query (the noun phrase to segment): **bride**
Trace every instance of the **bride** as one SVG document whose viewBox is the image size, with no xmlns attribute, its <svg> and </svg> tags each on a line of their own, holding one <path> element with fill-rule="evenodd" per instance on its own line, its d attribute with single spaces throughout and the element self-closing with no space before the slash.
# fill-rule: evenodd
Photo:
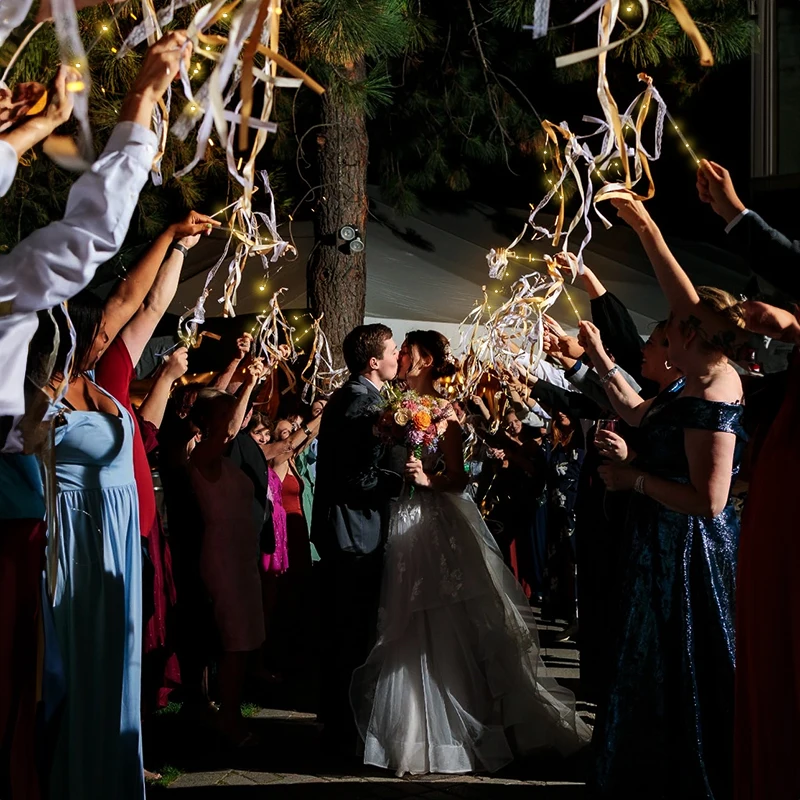
<svg viewBox="0 0 800 800">
<path fill-rule="evenodd" d="M 448 424 L 437 454 L 421 461 L 410 456 L 406 466 L 406 480 L 411 487 L 392 510 L 385 557 L 377 641 L 365 664 L 353 674 L 351 701 L 365 746 L 365 763 L 396 770 L 397 774 L 462 773 L 477 770 L 495 771 L 512 761 L 515 755 L 541 748 L 554 748 L 568 756 L 589 742 L 591 731 L 574 713 L 574 695 L 544 675 L 534 617 L 523 591 L 509 571 L 474 502 L 464 494 L 465 480 L 461 428 L 453 417 Z M 446 337 L 435 331 L 409 332 L 400 354 L 399 377 L 420 394 L 436 395 L 435 382 L 455 372 Z"/>
</svg>

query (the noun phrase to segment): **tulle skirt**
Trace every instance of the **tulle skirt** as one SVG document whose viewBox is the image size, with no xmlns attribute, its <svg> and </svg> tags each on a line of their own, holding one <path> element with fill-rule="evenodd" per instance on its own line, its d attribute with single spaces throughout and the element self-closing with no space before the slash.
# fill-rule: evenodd
<svg viewBox="0 0 800 800">
<path fill-rule="evenodd" d="M 521 753 L 552 747 L 566 756 L 588 743 L 592 732 L 575 714 L 573 694 L 544 673 L 534 616 L 523 591 L 506 565 L 473 500 L 458 494 L 419 490 L 394 505 L 386 551 L 377 641 L 366 663 L 354 673 L 350 696 L 365 748 L 365 763 L 413 774 L 496 771 Z"/>
</svg>

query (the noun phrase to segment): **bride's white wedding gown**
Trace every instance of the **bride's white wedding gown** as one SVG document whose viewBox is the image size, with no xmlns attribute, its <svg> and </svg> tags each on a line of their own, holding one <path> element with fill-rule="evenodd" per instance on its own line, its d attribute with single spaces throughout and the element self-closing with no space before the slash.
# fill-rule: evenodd
<svg viewBox="0 0 800 800">
<path fill-rule="evenodd" d="M 473 500 L 457 493 L 418 489 L 393 506 L 386 551 L 377 641 L 366 663 L 354 673 L 350 696 L 365 748 L 365 763 L 395 770 L 398 774 L 455 773 L 498 769 L 511 762 L 516 754 L 553 747 L 566 756 L 588 743 L 592 731 L 575 715 L 573 694 L 545 675 L 534 617 L 524 593 L 505 563 Z"/>
</svg>

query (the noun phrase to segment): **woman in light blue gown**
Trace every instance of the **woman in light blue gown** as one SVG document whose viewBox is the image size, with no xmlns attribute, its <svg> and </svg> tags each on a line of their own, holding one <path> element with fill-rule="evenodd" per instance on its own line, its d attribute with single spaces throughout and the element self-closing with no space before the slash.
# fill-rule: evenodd
<svg viewBox="0 0 800 800">
<path fill-rule="evenodd" d="M 86 374 L 107 341 L 100 301 L 79 300 L 69 306 L 77 336 L 74 369 L 66 395 L 56 405 L 55 434 L 56 528 L 50 523 L 48 548 L 57 548 L 57 571 L 53 616 L 65 677 L 66 698 L 55 750 L 50 786 L 50 797 L 59 800 L 141 800 L 145 797 L 140 722 L 141 624 L 141 551 L 137 492 L 133 470 L 133 420 L 128 412 Z M 46 358 L 53 336 L 53 325 L 45 316 L 31 346 L 29 372 L 34 382 L 42 355 Z M 63 347 L 56 364 L 64 364 L 70 338 L 60 313 L 56 311 Z M 61 379 L 56 375 L 44 389 L 53 398 Z"/>
</svg>

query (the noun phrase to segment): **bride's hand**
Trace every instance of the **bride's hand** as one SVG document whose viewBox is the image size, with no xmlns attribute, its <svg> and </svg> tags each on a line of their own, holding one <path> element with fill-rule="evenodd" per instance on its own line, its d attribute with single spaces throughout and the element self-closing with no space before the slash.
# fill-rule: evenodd
<svg viewBox="0 0 800 800">
<path fill-rule="evenodd" d="M 421 460 L 414 457 L 410 456 L 405 466 L 405 476 L 406 480 L 415 485 L 421 487 L 426 487 L 430 486 L 430 478 L 424 471 Z"/>
</svg>

